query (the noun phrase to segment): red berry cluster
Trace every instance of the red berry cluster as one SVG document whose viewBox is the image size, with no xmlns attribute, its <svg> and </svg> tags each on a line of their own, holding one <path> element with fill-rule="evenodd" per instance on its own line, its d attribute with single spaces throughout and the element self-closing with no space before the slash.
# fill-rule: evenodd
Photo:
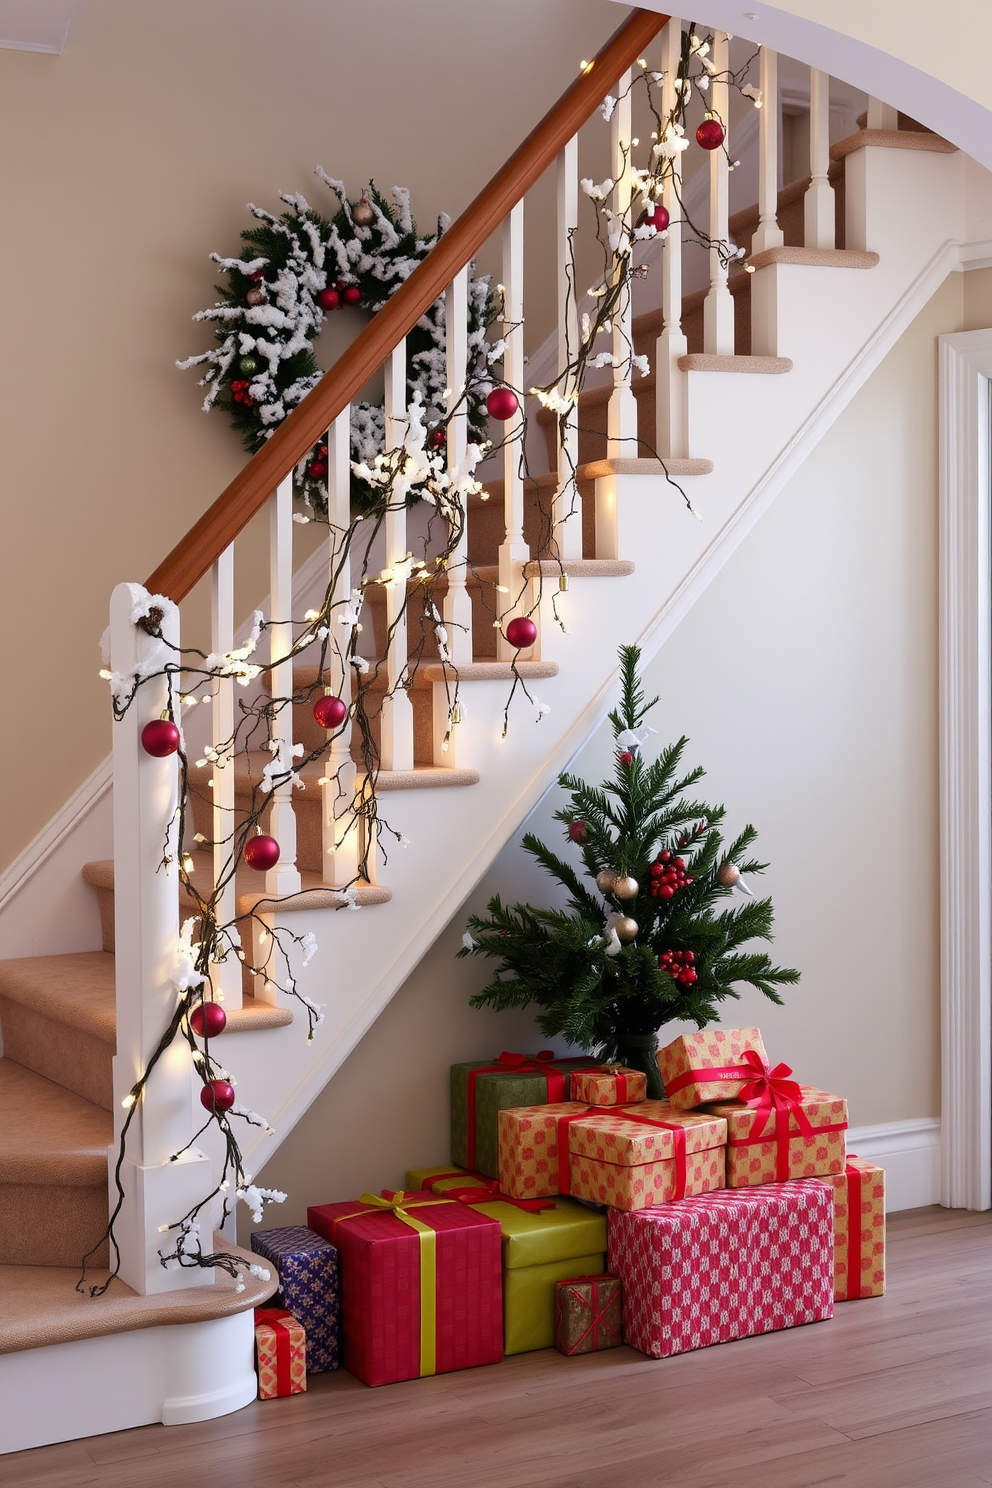
<svg viewBox="0 0 992 1488">
<path fill-rule="evenodd" d="M 659 955 L 659 966 L 661 970 L 667 972 L 675 981 L 685 985 L 691 985 L 698 978 L 694 965 L 694 953 L 690 951 L 678 951 L 666 950 Z"/>
<path fill-rule="evenodd" d="M 693 878 L 687 874 L 684 860 L 680 857 L 674 857 L 670 851 L 662 850 L 651 867 L 651 881 L 649 891 L 653 898 L 665 900 L 670 900 L 678 890 L 693 882 Z"/>
<path fill-rule="evenodd" d="M 235 379 L 230 384 L 233 398 L 235 402 L 240 403 L 249 408 L 254 406 L 255 401 L 249 392 L 250 383 L 249 379 Z"/>
</svg>

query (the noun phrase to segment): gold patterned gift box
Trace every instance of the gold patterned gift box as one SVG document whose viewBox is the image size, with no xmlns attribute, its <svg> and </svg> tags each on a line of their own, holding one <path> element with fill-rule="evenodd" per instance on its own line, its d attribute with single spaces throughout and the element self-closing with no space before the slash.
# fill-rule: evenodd
<svg viewBox="0 0 992 1488">
<path fill-rule="evenodd" d="M 526 1198 L 561 1193 L 631 1211 L 724 1186 L 726 1122 L 707 1113 L 675 1111 L 667 1101 L 644 1101 L 628 1107 L 591 1108 L 572 1102 L 500 1113 L 500 1186 L 513 1197 Z"/>
<path fill-rule="evenodd" d="M 646 1076 L 643 1072 L 620 1066 L 605 1066 L 575 1073 L 571 1078 L 571 1095 L 573 1100 L 584 1102 L 589 1105 L 608 1107 L 629 1104 L 646 1099 Z"/>
<path fill-rule="evenodd" d="M 622 1284 L 618 1277 L 603 1273 L 596 1275 L 582 1275 L 559 1281 L 556 1286 L 555 1307 L 555 1347 L 562 1353 L 569 1356 L 621 1346 L 622 1340 Z"/>
<path fill-rule="evenodd" d="M 459 1198 L 482 1213 L 499 1220 L 502 1229 L 504 1350 L 507 1355 L 551 1347 L 555 1342 L 555 1287 L 562 1278 L 603 1272 L 607 1239 L 605 1215 L 565 1197 L 533 1202 L 533 1207 L 526 1210 L 498 1195 L 472 1197 L 473 1179 L 477 1185 L 486 1181 L 448 1165 L 412 1170 L 406 1176 L 408 1185 Z"/>
<path fill-rule="evenodd" d="M 848 1115 L 846 1100 L 808 1086 L 798 1085 L 799 1099 L 793 1104 L 763 1106 L 735 1101 L 710 1102 L 706 1110 L 727 1120 L 726 1186 L 731 1189 L 810 1177 L 827 1177 L 844 1172 Z"/>
<path fill-rule="evenodd" d="M 706 1103 L 737 1097 L 742 1086 L 768 1065 L 767 1056 L 759 1029 L 752 1027 L 736 1029 L 711 1029 L 680 1036 L 658 1052 L 657 1058 L 667 1098 L 677 1109 L 691 1109 Z"/>
<path fill-rule="evenodd" d="M 834 1249 L 834 1301 L 883 1295 L 885 1290 L 885 1174 L 881 1168 L 852 1154 L 847 1157 L 844 1172 L 822 1179 L 833 1186 L 835 1198 Z"/>
<path fill-rule="evenodd" d="M 287 1310 L 275 1308 L 257 1308 L 255 1312 L 255 1333 L 259 1387 L 258 1394 L 260 1399 L 275 1398 L 306 1391 L 307 1374 L 306 1361 L 306 1337 L 304 1328 Z"/>
</svg>

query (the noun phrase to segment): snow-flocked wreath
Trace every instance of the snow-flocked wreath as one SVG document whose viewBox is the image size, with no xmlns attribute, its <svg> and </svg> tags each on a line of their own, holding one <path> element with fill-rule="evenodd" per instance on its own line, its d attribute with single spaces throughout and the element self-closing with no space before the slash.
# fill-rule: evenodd
<svg viewBox="0 0 992 1488">
<path fill-rule="evenodd" d="M 215 324 L 215 348 L 177 363 L 180 368 L 206 367 L 199 385 L 207 388 L 203 409 L 222 408 L 253 455 L 323 376 L 314 354 L 315 342 L 336 299 L 377 313 L 429 252 L 449 223 L 441 216 L 435 232 L 419 237 L 411 215 L 408 189 L 394 186 L 388 201 L 372 182 L 356 204 L 349 201 L 343 184 L 318 167 L 316 173 L 337 197 L 338 208 L 329 220 L 313 209 L 301 194 L 279 194 L 289 210 L 278 217 L 250 203 L 248 209 L 261 225 L 241 232 L 245 247 L 241 257 L 210 256 L 229 277 L 217 290 L 222 299 L 192 318 Z M 439 298 L 407 336 L 408 403 L 419 393 L 428 427 L 446 419 L 445 299 Z M 470 271 L 468 290 L 468 368 L 470 438 L 485 438 L 485 398 L 490 388 L 488 369 L 501 350 L 486 340 L 494 305 L 488 279 Z M 384 411 L 381 404 L 352 404 L 351 451 L 352 461 L 369 465 L 384 448 Z M 321 440 L 296 467 L 296 493 L 319 511 L 326 511 L 327 449 Z M 351 497 L 361 511 L 377 500 L 375 489 L 354 476 Z"/>
</svg>

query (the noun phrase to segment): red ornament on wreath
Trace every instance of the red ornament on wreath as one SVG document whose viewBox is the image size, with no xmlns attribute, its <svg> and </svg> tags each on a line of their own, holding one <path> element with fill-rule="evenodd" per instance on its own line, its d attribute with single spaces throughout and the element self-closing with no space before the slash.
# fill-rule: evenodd
<svg viewBox="0 0 992 1488">
<path fill-rule="evenodd" d="M 333 695 L 325 695 L 317 699 L 313 707 L 313 716 L 318 725 L 326 729 L 336 728 L 343 723 L 347 715 L 347 707 L 341 698 Z"/>
<path fill-rule="evenodd" d="M 200 1093 L 200 1100 L 205 1109 L 215 1114 L 227 1112 L 234 1105 L 236 1098 L 234 1089 L 228 1082 L 217 1079 L 204 1083 Z"/>
<path fill-rule="evenodd" d="M 504 422 L 512 418 L 518 410 L 519 402 L 516 394 L 510 387 L 500 386 L 492 389 L 487 398 L 486 405 L 489 415 L 495 420 Z"/>
<path fill-rule="evenodd" d="M 650 226 L 655 228 L 657 232 L 663 232 L 668 228 L 670 221 L 670 215 L 667 209 L 659 202 L 652 202 L 644 209 L 638 218 L 636 226 Z"/>
<path fill-rule="evenodd" d="M 281 849 L 276 839 L 268 835 L 260 834 L 248 839 L 245 843 L 243 853 L 246 864 L 253 869 L 263 871 L 274 867 L 279 861 Z"/>
<path fill-rule="evenodd" d="M 351 306 L 356 306 L 361 303 L 362 295 L 361 288 L 356 284 L 346 285 L 342 297 L 345 304 Z"/>
<path fill-rule="evenodd" d="M 533 620 L 525 616 L 517 616 L 510 620 L 505 629 L 504 635 L 507 642 L 510 646 L 518 650 L 528 648 L 533 645 L 537 638 L 537 627 Z"/>
<path fill-rule="evenodd" d="M 710 151 L 720 148 L 724 144 L 725 132 L 723 126 L 716 117 L 707 117 L 698 126 L 695 133 L 696 142 L 704 149 Z"/>
<path fill-rule="evenodd" d="M 227 1021 L 225 1012 L 218 1003 L 211 1001 L 204 1001 L 193 1008 L 189 1016 L 190 1028 L 200 1037 L 207 1038 L 219 1036 L 224 1030 Z"/>
<path fill-rule="evenodd" d="M 176 753 L 180 745 L 180 732 L 176 724 L 168 719 L 155 719 L 145 725 L 141 734 L 141 744 L 146 753 L 156 758 L 164 758 Z"/>
<path fill-rule="evenodd" d="M 322 311 L 329 312 L 335 310 L 341 305 L 341 296 L 339 292 L 336 288 L 328 286 L 317 294 L 317 302 Z"/>
</svg>

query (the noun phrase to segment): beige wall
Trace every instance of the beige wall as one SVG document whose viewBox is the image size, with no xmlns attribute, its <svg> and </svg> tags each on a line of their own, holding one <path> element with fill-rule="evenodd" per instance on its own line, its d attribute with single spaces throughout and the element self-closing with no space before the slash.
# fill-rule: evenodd
<svg viewBox="0 0 992 1488">
<path fill-rule="evenodd" d="M 623 17 L 610 0 L 502 0 L 498 10 L 463 0 L 368 0 L 349 6 L 318 0 L 81 0 L 61 57 L 0 50 L 0 208 L 4 230 L 2 296 L 4 351 L 0 373 L 3 533 L 0 549 L 0 614 L 7 704 L 0 736 L 0 869 L 33 837 L 109 749 L 109 709 L 97 649 L 114 583 L 144 579 L 244 463 L 239 443 L 220 417 L 203 417 L 194 374 L 177 372 L 174 360 L 210 343 L 189 316 L 214 299 L 210 250 L 236 253 L 249 199 L 274 208 L 278 189 L 328 195 L 312 173 L 318 162 L 357 191 L 372 175 L 385 187 L 408 184 L 421 223 L 462 209 Z M 256 562 L 239 595 L 244 613 L 268 588 Z"/>
<path fill-rule="evenodd" d="M 662 698 L 653 720 L 661 739 L 689 734 L 688 758 L 706 767 L 702 798 L 726 803 L 729 826 L 755 823 L 777 914 L 776 958 L 801 970 L 804 977 L 779 1009 L 755 993 L 726 1005 L 725 1024 L 758 1022 L 773 1060 L 785 1059 L 803 1079 L 849 1096 L 852 1125 L 867 1125 L 939 1115 L 937 748 L 937 421 L 937 335 L 992 324 L 992 270 L 952 276 L 922 312 L 647 670 L 647 685 Z M 265 1183 L 290 1191 L 286 1222 L 302 1216 L 306 1205 L 402 1182 L 404 1167 L 447 1160 L 447 1063 L 456 1058 L 486 1057 L 506 1047 L 527 1047 L 519 1017 L 503 1020 L 467 1010 L 467 999 L 484 978 L 484 964 L 454 961 L 467 909 L 481 907 L 492 892 L 546 903 L 547 883 L 519 850 L 519 836 L 500 856 L 476 893 L 263 1171 Z M 610 735 L 603 729 L 582 750 L 575 767 L 588 778 L 599 779 L 608 766 Z M 553 791 L 525 827 L 560 842 Z"/>
</svg>

